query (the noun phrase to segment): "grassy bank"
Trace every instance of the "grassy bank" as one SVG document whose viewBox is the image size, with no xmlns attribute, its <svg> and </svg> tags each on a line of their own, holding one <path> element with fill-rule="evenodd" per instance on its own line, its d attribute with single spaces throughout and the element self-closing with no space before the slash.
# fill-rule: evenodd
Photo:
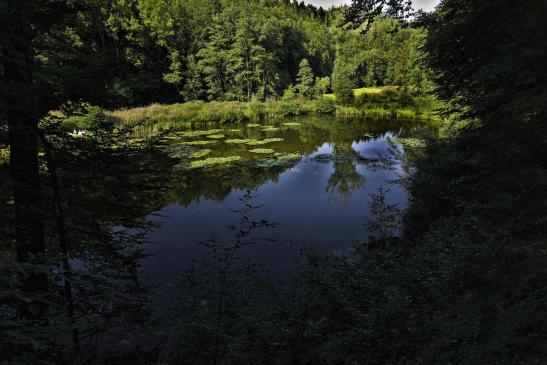
<svg viewBox="0 0 547 365">
<path fill-rule="evenodd" d="M 145 107 L 104 112 L 106 117 L 114 121 L 115 125 L 121 128 L 130 127 L 134 130 L 133 137 L 142 138 L 167 130 L 184 130 L 196 125 L 219 125 L 237 122 L 258 122 L 293 115 L 335 113 L 336 105 L 330 100 L 307 100 L 299 98 L 288 100 L 274 100 L 262 102 L 255 101 L 247 102 L 228 101 L 224 102 L 210 102 L 194 101 L 181 104 L 173 104 L 167 105 L 155 104 Z"/>
<path fill-rule="evenodd" d="M 415 96 L 411 95 L 399 88 L 394 86 L 384 86 L 382 87 L 369 87 L 354 89 L 354 100 L 348 105 L 338 105 L 336 109 L 337 114 L 342 115 L 360 115 L 374 117 L 403 118 L 408 119 L 439 119 L 437 111 L 443 106 L 432 96 Z M 327 93 L 324 97 L 336 102 L 336 95 Z"/>
<path fill-rule="evenodd" d="M 133 129 L 132 138 L 144 138 L 168 130 L 184 130 L 196 125 L 218 125 L 237 122 L 257 122 L 275 119 L 280 117 L 313 114 L 334 114 L 351 116 L 360 115 L 376 117 L 429 119 L 436 118 L 437 101 L 424 97 L 412 97 L 400 91 L 395 87 L 378 87 L 376 88 L 364 88 L 355 90 L 355 101 L 350 105 L 336 105 L 336 96 L 329 94 L 315 100 L 308 100 L 300 97 L 284 98 L 278 100 L 242 102 L 233 101 L 217 102 L 194 101 L 185 103 L 165 105 L 155 104 L 145 107 L 104 112 L 106 117 L 111 120 L 120 128 L 129 127 Z"/>
</svg>

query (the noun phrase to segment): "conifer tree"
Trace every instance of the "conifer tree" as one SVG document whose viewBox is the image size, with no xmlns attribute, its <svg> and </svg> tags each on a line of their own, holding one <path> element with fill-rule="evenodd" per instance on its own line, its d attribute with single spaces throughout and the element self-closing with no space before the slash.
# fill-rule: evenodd
<svg viewBox="0 0 547 365">
<path fill-rule="evenodd" d="M 296 87 L 301 95 L 311 99 L 314 95 L 315 76 L 314 75 L 310 65 L 307 59 L 303 59 L 300 63 L 299 67 L 299 71 L 297 77 L 297 83 Z"/>
</svg>

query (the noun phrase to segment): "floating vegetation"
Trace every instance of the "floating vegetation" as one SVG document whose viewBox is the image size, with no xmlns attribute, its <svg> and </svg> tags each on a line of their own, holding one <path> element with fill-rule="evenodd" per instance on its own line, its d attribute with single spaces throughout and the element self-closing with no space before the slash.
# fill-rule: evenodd
<svg viewBox="0 0 547 365">
<path fill-rule="evenodd" d="M 277 142 L 281 142 L 285 140 L 282 138 L 269 138 L 271 139 L 257 140 L 253 140 L 245 144 L 247 144 L 253 146 L 255 146 L 267 144 Z"/>
<path fill-rule="evenodd" d="M 190 131 L 188 131 L 177 133 L 178 136 L 185 137 L 199 137 L 213 135 L 217 134 L 224 131 L 221 129 L 213 129 L 211 130 Z"/>
<path fill-rule="evenodd" d="M 191 152 L 192 151 L 190 147 L 185 144 L 172 144 L 166 146 L 162 148 L 163 151 L 167 153 L 170 158 L 178 159 L 187 157 Z"/>
<path fill-rule="evenodd" d="M 200 158 L 204 157 L 208 155 L 213 151 L 209 149 L 204 149 L 199 151 L 198 151 L 191 154 L 190 157 L 191 158 Z"/>
<path fill-rule="evenodd" d="M 293 127 L 302 125 L 300 124 L 302 123 L 292 122 L 287 122 L 289 123 L 285 123 L 282 125 L 289 127 Z"/>
<path fill-rule="evenodd" d="M 246 144 L 252 141 L 255 141 L 252 139 L 229 139 L 224 141 L 224 142 L 230 144 Z"/>
<path fill-rule="evenodd" d="M 250 150 L 249 152 L 257 154 L 273 154 L 275 151 L 271 149 L 252 149 L 254 150 Z"/>
<path fill-rule="evenodd" d="M 189 146 L 198 146 L 209 145 L 218 143 L 217 141 L 205 140 L 201 141 L 197 141 L 185 142 L 182 144 Z"/>
<path fill-rule="evenodd" d="M 298 153 L 275 153 L 261 160 L 253 161 L 250 163 L 258 167 L 263 168 L 282 167 L 293 164 L 297 162 L 302 158 L 302 154 Z"/>
<path fill-rule="evenodd" d="M 225 138 L 225 135 L 223 134 L 216 134 L 212 135 L 208 135 L 207 138 L 214 139 L 221 139 Z"/>
<path fill-rule="evenodd" d="M 192 161 L 190 164 L 190 168 L 194 169 L 199 168 L 212 167 L 217 165 L 224 164 L 237 161 L 241 159 L 241 157 L 239 156 L 231 156 L 227 157 L 222 157 L 203 159 L 205 160 Z"/>
<path fill-rule="evenodd" d="M 260 140 L 254 139 L 229 139 L 224 141 L 225 143 L 232 144 L 243 144 L 251 146 L 256 146 L 277 142 L 281 142 L 285 139 L 281 138 L 271 138 L 267 139 Z"/>
<path fill-rule="evenodd" d="M 235 133 L 239 133 L 242 131 L 239 129 L 230 129 L 226 132 Z"/>
<path fill-rule="evenodd" d="M 274 127 L 264 127 L 263 130 L 265 132 L 277 132 L 281 129 Z"/>
<path fill-rule="evenodd" d="M 252 128 L 261 127 L 261 125 L 259 124 L 251 123 L 246 125 L 248 126 L 246 127 Z"/>
<path fill-rule="evenodd" d="M 423 140 L 415 138 L 386 138 L 387 142 L 394 145 L 398 145 L 402 146 L 406 148 L 425 148 L 426 144 L 425 140 Z"/>
</svg>

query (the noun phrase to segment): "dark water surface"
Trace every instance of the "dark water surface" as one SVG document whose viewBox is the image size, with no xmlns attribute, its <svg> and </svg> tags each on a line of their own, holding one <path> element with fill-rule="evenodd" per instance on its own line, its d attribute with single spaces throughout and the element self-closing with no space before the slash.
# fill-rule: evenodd
<svg viewBox="0 0 547 365">
<path fill-rule="evenodd" d="M 369 193 L 375 193 L 381 185 L 389 189 L 387 200 L 405 209 L 407 197 L 405 189 L 395 181 L 405 176 L 412 167 L 412 159 L 421 152 L 419 148 L 406 149 L 391 142 L 391 138 L 425 138 L 433 136 L 436 129 L 427 122 L 325 117 L 302 117 L 282 120 L 275 123 L 268 123 L 269 127 L 242 124 L 220 127 L 206 135 L 206 128 L 196 128 L 198 133 L 182 135 L 165 149 L 177 163 L 170 171 L 171 184 L 165 206 L 147 218 L 155 227 L 147 236 L 150 243 L 146 251 L 151 255 L 144 260 L 143 273 L 153 283 L 165 289 L 171 287 L 178 271 L 189 269 L 191 260 L 206 257 L 211 251 L 199 243 L 212 240 L 224 245 L 236 242 L 241 218 L 263 223 L 246 225 L 252 228 L 244 240 L 248 243 L 239 252 L 243 257 L 258 263 L 274 276 L 292 268 L 303 247 L 313 247 L 317 252 L 328 253 L 346 248 L 353 242 L 361 241 L 367 237 L 365 222 L 370 216 Z M 234 161 L 203 168 L 191 168 L 192 161 L 202 161 L 206 159 L 231 157 Z M 179 152 L 189 148 L 206 156 L 185 160 Z M 244 209 L 246 202 L 253 209 Z M 256 149 L 274 150 L 249 152 Z M 269 144 L 263 141 L 274 138 Z"/>
</svg>

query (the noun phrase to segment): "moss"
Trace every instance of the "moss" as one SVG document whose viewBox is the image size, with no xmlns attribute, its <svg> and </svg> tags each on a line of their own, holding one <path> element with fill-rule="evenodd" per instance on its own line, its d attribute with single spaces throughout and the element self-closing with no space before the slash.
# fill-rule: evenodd
<svg viewBox="0 0 547 365">
<path fill-rule="evenodd" d="M 225 138 L 225 135 L 223 134 L 216 134 L 212 135 L 208 135 L 207 138 L 214 139 L 221 139 Z"/>
<path fill-rule="evenodd" d="M 250 150 L 249 152 L 257 154 L 271 154 L 275 153 L 275 151 L 271 149 L 252 149 L 254 150 Z"/>
<path fill-rule="evenodd" d="M 230 156 L 228 157 L 222 157 L 203 159 L 205 160 L 192 161 L 190 164 L 190 168 L 194 169 L 198 168 L 202 168 L 215 166 L 217 165 L 224 164 L 237 161 L 241 159 L 241 157 L 239 156 Z"/>
<path fill-rule="evenodd" d="M 182 144 L 189 146 L 196 146 L 209 145 L 218 143 L 219 142 L 212 140 L 214 141 L 204 140 L 202 141 L 197 141 L 185 142 Z"/>
<path fill-rule="evenodd" d="M 209 149 L 204 149 L 199 151 L 198 151 L 191 154 L 190 157 L 191 158 L 200 158 L 204 157 L 208 155 L 213 151 Z"/>
</svg>

